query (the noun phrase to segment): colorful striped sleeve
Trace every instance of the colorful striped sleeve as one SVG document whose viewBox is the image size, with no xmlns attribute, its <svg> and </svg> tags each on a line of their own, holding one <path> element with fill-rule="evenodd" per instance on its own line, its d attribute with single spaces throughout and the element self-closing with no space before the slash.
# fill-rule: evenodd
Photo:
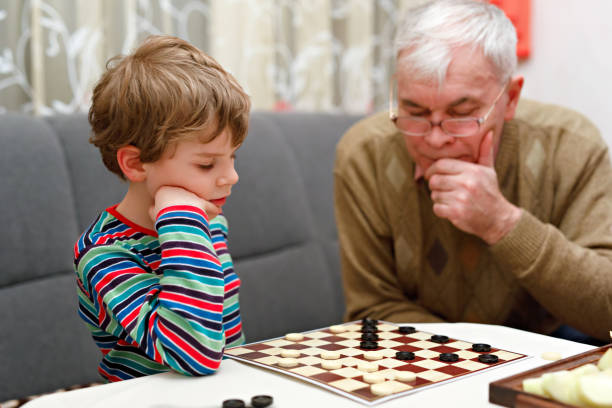
<svg viewBox="0 0 612 408">
<path fill-rule="evenodd" d="M 98 326 L 103 330 L 127 341 L 136 346 L 154 361 L 186 375 L 203 375 L 213 373 L 219 366 L 226 341 L 224 326 L 224 308 L 226 285 L 222 263 L 215 251 L 206 216 L 202 210 L 189 206 L 173 206 L 164 209 L 158 214 L 156 228 L 161 249 L 161 262 L 154 273 L 147 271 L 139 261 L 138 256 L 120 244 L 102 245 L 93 245 L 81 253 L 77 261 L 77 270 L 83 286 L 82 292 L 93 294 L 91 315 L 95 312 Z"/>
<path fill-rule="evenodd" d="M 216 252 L 222 265 L 224 272 L 224 294 L 223 323 L 226 339 L 226 347 L 231 347 L 242 344 L 245 342 L 242 326 L 239 303 L 239 290 L 241 282 L 233 267 L 233 263 L 228 249 L 227 242 L 228 227 L 226 218 L 222 214 L 211 220 L 210 229 L 212 241 Z"/>
</svg>

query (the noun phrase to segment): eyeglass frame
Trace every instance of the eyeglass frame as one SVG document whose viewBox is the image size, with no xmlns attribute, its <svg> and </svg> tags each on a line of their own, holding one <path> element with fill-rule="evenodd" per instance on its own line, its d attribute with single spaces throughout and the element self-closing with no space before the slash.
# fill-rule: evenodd
<svg viewBox="0 0 612 408">
<path fill-rule="evenodd" d="M 413 137 L 424 137 L 431 133 L 431 132 L 435 126 L 439 126 L 440 128 L 446 135 L 457 138 L 468 137 L 478 134 L 482 125 L 485 123 L 497 103 L 507 88 L 507 83 L 503 86 L 488 110 L 485 115 L 480 117 L 452 118 L 444 119 L 436 123 L 430 120 L 416 116 L 409 115 L 401 116 L 411 118 L 419 122 L 427 122 L 429 125 L 429 130 L 422 134 L 412 134 L 400 129 L 397 125 L 397 120 L 401 117 L 393 111 L 394 93 L 394 86 L 395 80 L 392 78 L 389 83 L 389 118 L 394 124 L 397 129 L 403 134 Z M 478 125 L 478 130 L 473 133 L 465 135 L 452 134 L 447 132 L 442 125 L 443 123 L 448 121 L 459 122 L 475 121 Z M 399 110 L 399 103 L 398 105 L 398 112 Z"/>
</svg>

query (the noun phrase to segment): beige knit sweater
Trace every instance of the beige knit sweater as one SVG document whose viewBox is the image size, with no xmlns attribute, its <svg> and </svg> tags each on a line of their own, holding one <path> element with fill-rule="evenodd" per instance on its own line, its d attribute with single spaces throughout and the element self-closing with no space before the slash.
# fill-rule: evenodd
<svg viewBox="0 0 612 408">
<path fill-rule="evenodd" d="M 336 216 L 341 250 L 342 269 L 348 320 L 368 316 L 397 322 L 458 321 L 500 324 L 548 334 L 563 322 L 597 338 L 606 339 L 612 326 L 612 171 L 606 145 L 593 125 L 582 116 L 568 109 L 521 100 L 516 118 L 506 123 L 495 165 L 501 190 L 505 197 L 524 211 L 515 228 L 495 245 L 489 246 L 479 238 L 460 231 L 448 221 L 434 216 L 425 180 L 414 181 L 414 164 L 406 149 L 402 138 L 384 113 L 364 119 L 349 130 L 338 144 L 334 171 Z"/>
</svg>

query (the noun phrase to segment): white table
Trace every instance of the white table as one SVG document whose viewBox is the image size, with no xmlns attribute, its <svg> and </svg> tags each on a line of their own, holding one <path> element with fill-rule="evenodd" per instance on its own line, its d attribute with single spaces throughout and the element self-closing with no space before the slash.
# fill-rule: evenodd
<svg viewBox="0 0 612 408">
<path fill-rule="evenodd" d="M 253 395 L 267 394 L 274 397 L 274 408 L 363 407 L 366 406 L 311 384 L 272 371 L 231 360 L 224 360 L 219 371 L 211 376 L 193 378 L 167 373 L 67 392 L 48 395 L 25 404 L 26 408 L 100 408 L 104 407 L 157 408 L 220 408 L 223 401 L 232 398 L 239 398 L 248 403 Z M 457 407 L 482 407 L 495 406 L 488 402 L 488 388 L 490 382 L 548 363 L 539 356 L 548 350 L 559 352 L 563 358 L 593 349 L 592 346 L 500 326 L 463 323 L 429 323 L 413 325 L 420 330 L 447 335 L 462 340 L 488 343 L 495 347 L 533 356 L 528 358 L 390 401 L 376 406 L 385 408 L 414 407 L 436 407 L 450 404 Z"/>
</svg>

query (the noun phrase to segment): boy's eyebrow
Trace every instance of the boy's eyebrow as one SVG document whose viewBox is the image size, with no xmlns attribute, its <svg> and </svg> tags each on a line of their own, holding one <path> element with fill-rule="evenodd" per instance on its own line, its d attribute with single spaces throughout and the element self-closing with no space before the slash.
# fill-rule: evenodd
<svg viewBox="0 0 612 408">
<path fill-rule="evenodd" d="M 217 152 L 209 152 L 204 151 L 200 152 L 196 152 L 195 155 L 199 156 L 214 157 L 220 157 L 226 155 L 225 153 Z M 231 151 L 232 154 L 236 152 L 241 146 L 241 145 L 237 146 Z"/>
</svg>

